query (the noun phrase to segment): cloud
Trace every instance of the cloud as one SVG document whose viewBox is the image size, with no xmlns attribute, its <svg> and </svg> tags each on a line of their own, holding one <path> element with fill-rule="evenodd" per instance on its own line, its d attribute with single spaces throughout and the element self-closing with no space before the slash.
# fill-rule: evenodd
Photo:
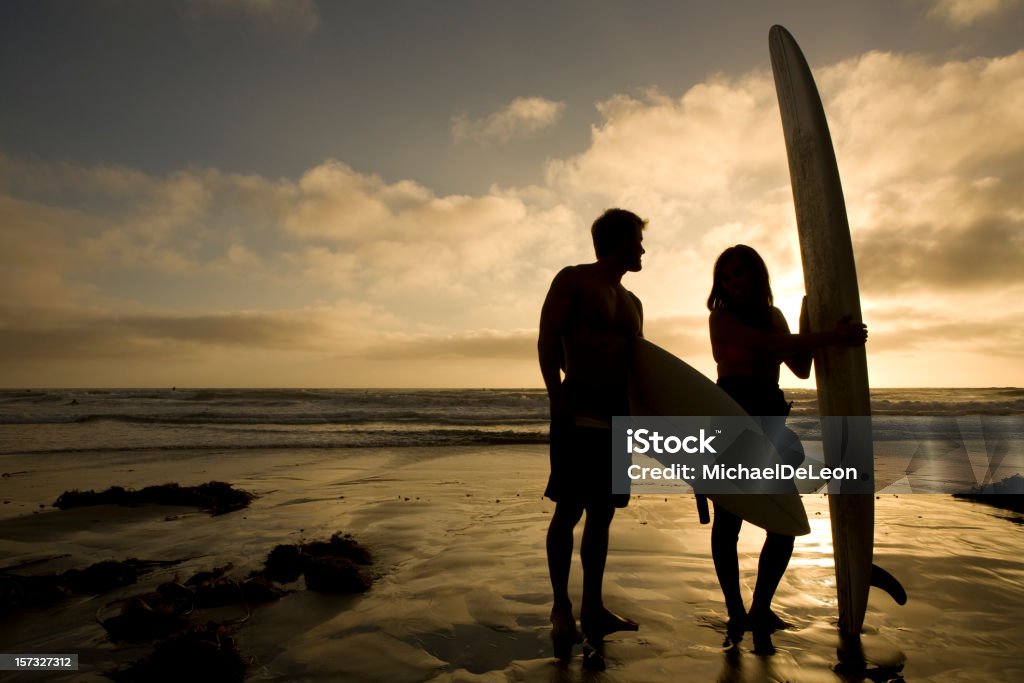
<svg viewBox="0 0 1024 683">
<path fill-rule="evenodd" d="M 1020 91 L 1024 86 L 1024 51 L 1005 57 L 933 64 L 919 58 L 873 53 L 828 70 L 825 85 L 832 94 L 829 112 L 838 122 L 837 146 L 858 253 L 858 269 L 864 273 L 867 290 L 879 294 L 892 287 L 942 289 L 1000 285 L 1021 280 L 1024 257 L 1024 202 L 1017 189 L 1024 180 L 1024 123 L 1019 116 Z M 964 101 L 978 97 L 979 106 L 964 107 Z"/>
<path fill-rule="evenodd" d="M 316 0 L 186 0 L 185 11 L 187 16 L 194 21 L 200 22 L 212 20 L 239 20 L 247 22 L 251 27 L 264 31 L 270 31 L 278 35 L 300 37 L 309 35 L 317 31 L 320 25 L 320 15 Z"/>
<path fill-rule="evenodd" d="M 1014 359 L 1017 363 L 1024 355 L 1024 320 L 1017 312 L 1004 313 L 993 310 L 977 311 L 965 311 L 956 306 L 952 310 L 940 307 L 930 308 L 896 306 L 891 309 L 878 308 L 870 312 L 869 321 L 878 331 L 869 331 L 869 350 L 875 353 L 903 352 L 916 353 L 947 351 Z M 1004 382 L 1019 383 L 1020 378 L 1004 377 Z"/>
<path fill-rule="evenodd" d="M 458 238 L 480 229 L 493 228 L 495 221 L 504 222 L 523 213 L 519 203 L 492 196 L 477 197 L 457 196 L 437 197 L 428 189 L 412 181 L 402 181 L 388 185 L 379 176 L 362 174 L 340 162 L 329 160 L 306 172 L 299 181 L 297 199 L 286 220 L 286 227 L 300 237 L 318 238 L 337 243 L 348 243 L 384 240 L 425 239 L 446 235 L 450 238 Z"/>
<path fill-rule="evenodd" d="M 454 116 L 451 122 L 451 131 L 456 142 L 472 141 L 485 144 L 492 143 L 503 144 L 515 139 L 526 137 L 555 124 L 565 109 L 565 103 L 538 97 L 517 97 L 504 107 L 482 119 L 472 119 L 463 113 Z"/>
<path fill-rule="evenodd" d="M 996 214 L 967 222 L 963 225 L 911 223 L 897 216 L 891 216 L 855 242 L 860 279 L 864 288 L 875 293 L 912 291 L 926 286 L 930 291 L 969 288 L 980 289 L 998 287 L 1020 282 L 1024 255 L 1024 220 Z"/>
<path fill-rule="evenodd" d="M 535 362 L 537 331 L 532 330 L 478 330 L 460 334 L 439 336 L 423 335 L 390 337 L 366 354 L 368 358 L 384 360 L 427 360 L 443 358 L 473 359 L 491 361 L 505 361 L 510 360 Z"/>
<path fill-rule="evenodd" d="M 930 0 L 931 6 L 928 11 L 928 16 L 941 20 L 955 27 L 964 27 L 981 20 L 991 18 L 1004 12 L 1018 4 L 1018 0 Z"/>
<path fill-rule="evenodd" d="M 483 196 L 439 195 L 412 181 L 387 182 L 334 161 L 326 161 L 294 180 L 274 180 L 198 168 L 159 176 L 105 166 L 83 167 L 63 163 L 27 162 L 0 156 L 0 286 L 11 296 L 0 314 L 0 343 L 9 362 L 130 357 L 140 360 L 207 357 L 217 349 L 237 348 L 241 355 L 281 350 L 348 357 L 372 349 L 418 349 L 422 354 L 440 354 L 449 337 L 504 325 L 531 326 L 550 278 L 579 245 L 586 247 L 589 236 L 572 213 L 542 192 L 524 193 L 495 189 Z M 356 301 L 377 311 L 372 317 L 346 317 L 347 336 L 317 327 L 310 302 Z M 293 302 L 294 317 L 272 307 L 281 298 Z M 232 314 L 217 311 L 231 295 L 230 309 L 249 312 Z M 398 343 L 399 335 L 423 340 L 422 344 Z"/>
<path fill-rule="evenodd" d="M 163 176 L 148 175 L 129 169 L 106 166 L 83 167 L 60 162 L 27 162 L 0 154 L 0 246 L 0 264 L 7 267 L 0 278 L 9 277 L 24 303 L 59 304 L 60 293 L 71 297 L 71 283 L 93 282 L 132 271 L 151 276 L 197 276 L 214 272 L 252 276 L 259 273 L 259 253 L 275 242 L 294 187 L 286 183 L 208 169 L 180 171 Z M 63 283 L 64 287 L 30 285 L 39 279 Z"/>
<path fill-rule="evenodd" d="M 696 86 L 677 99 L 652 89 L 638 97 L 618 95 L 597 105 L 602 121 L 593 129 L 590 147 L 581 155 L 548 163 L 547 181 L 557 191 L 574 196 L 610 197 L 614 203 L 638 205 L 653 218 L 674 220 L 703 214 L 713 221 L 717 217 L 735 216 L 735 201 L 727 199 L 773 189 L 785 180 L 785 166 L 779 164 L 779 154 L 784 151 L 778 129 L 774 89 L 764 73 L 759 72 L 736 80 L 718 76 Z M 691 228 L 708 228 L 706 220 L 701 226 L 690 224 Z"/>
<path fill-rule="evenodd" d="M 53 358 L 70 359 L 94 359 L 145 358 L 156 361 L 201 355 L 212 348 L 246 350 L 318 352 L 322 354 L 361 350 L 374 345 L 375 335 L 368 332 L 387 319 L 364 304 L 277 311 L 243 311 L 218 314 L 186 315 L 163 313 L 119 315 L 104 311 L 68 310 L 47 319 L 26 318 L 24 306 L 0 306 L 0 353 L 5 363 Z"/>
<path fill-rule="evenodd" d="M 140 386 L 189 384 L 203 386 L 401 386 L 482 386 L 497 381 L 506 385 L 522 384 L 520 377 L 536 369 L 535 330 L 481 331 L 458 334 L 411 334 L 389 314 L 358 303 L 292 310 L 196 315 L 146 314 L 122 317 L 105 312 L 66 311 L 47 320 L 23 316 L 25 309 L 0 308 L 0 367 L 6 386 Z M 492 374 L 484 378 L 480 368 L 491 368 Z"/>
<path fill-rule="evenodd" d="M 387 183 L 377 176 L 361 174 L 341 162 L 327 161 L 306 172 L 300 179 L 283 225 L 289 234 L 308 245 L 288 256 L 294 265 L 305 263 L 306 274 L 337 286 L 355 289 L 374 297 L 416 296 L 428 291 L 439 297 L 449 296 L 486 301 L 504 285 L 513 284 L 554 259 L 575 228 L 573 215 L 558 205 L 544 206 L 514 193 L 495 190 L 483 196 L 439 195 L 412 181 Z"/>
</svg>

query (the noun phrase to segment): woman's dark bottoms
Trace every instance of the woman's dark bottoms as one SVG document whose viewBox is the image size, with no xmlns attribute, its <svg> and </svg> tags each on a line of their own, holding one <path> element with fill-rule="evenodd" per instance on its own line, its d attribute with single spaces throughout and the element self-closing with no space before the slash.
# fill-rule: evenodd
<svg viewBox="0 0 1024 683">
<path fill-rule="evenodd" d="M 737 402 L 751 416 L 787 416 L 790 411 L 790 405 L 785 399 L 784 395 L 777 382 L 767 378 L 744 376 L 728 376 L 718 378 L 717 384 Z"/>
</svg>

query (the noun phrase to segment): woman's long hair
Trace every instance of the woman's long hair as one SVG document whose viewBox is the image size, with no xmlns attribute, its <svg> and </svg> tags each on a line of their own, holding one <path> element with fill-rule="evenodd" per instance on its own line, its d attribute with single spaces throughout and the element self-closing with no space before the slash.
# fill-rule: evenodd
<svg viewBox="0 0 1024 683">
<path fill-rule="evenodd" d="M 768 271 L 763 260 L 756 250 L 746 245 L 739 244 L 728 248 L 716 259 L 713 272 L 713 286 L 707 302 L 708 309 L 712 311 L 718 309 L 727 310 L 749 325 L 768 330 L 771 325 L 771 308 L 773 304 L 773 298 Z M 749 301 L 743 304 L 730 300 L 721 283 L 722 274 L 726 265 L 734 259 L 749 271 L 755 291 Z"/>
</svg>

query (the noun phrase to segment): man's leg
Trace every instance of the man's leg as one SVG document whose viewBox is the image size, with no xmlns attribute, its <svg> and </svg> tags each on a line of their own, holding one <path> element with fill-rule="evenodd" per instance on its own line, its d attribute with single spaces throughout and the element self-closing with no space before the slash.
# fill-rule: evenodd
<svg viewBox="0 0 1024 683">
<path fill-rule="evenodd" d="M 549 572 L 554 598 L 554 611 L 571 610 L 572 604 L 568 594 L 568 587 L 573 547 L 573 531 L 582 516 L 584 509 L 583 505 L 563 501 L 557 503 L 547 534 L 546 542 Z"/>
<path fill-rule="evenodd" d="M 587 514 L 581 546 L 581 558 L 583 566 L 583 592 L 582 613 L 599 613 L 604 609 L 602 593 L 603 587 L 603 577 L 607 556 L 610 524 L 614 516 L 615 508 L 609 504 L 605 505 L 592 504 L 587 506 Z"/>
<path fill-rule="evenodd" d="M 571 566 L 573 543 L 573 531 L 583 512 L 583 505 L 563 502 L 556 503 L 556 508 L 548 529 L 547 540 L 547 549 L 549 572 L 553 592 L 554 602 L 550 617 L 552 628 L 551 636 L 553 643 L 555 656 L 560 659 L 571 658 L 573 645 L 582 639 L 577 628 L 572 612 L 572 604 L 568 592 L 568 584 Z"/>
<path fill-rule="evenodd" d="M 590 638 L 599 639 L 608 634 L 618 631 L 636 631 L 639 627 L 635 622 L 616 615 L 606 609 L 603 603 L 603 581 L 608 549 L 610 524 L 614 516 L 615 508 L 610 501 L 606 503 L 588 505 L 581 549 L 581 557 L 583 565 L 583 597 L 581 609 L 581 620 L 584 633 Z"/>
</svg>

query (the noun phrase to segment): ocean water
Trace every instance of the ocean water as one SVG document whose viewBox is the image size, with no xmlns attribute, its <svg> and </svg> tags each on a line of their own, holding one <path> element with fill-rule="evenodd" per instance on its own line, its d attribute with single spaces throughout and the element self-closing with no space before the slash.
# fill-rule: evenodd
<svg viewBox="0 0 1024 683">
<path fill-rule="evenodd" d="M 66 453 L 119 450 L 189 450 L 448 446 L 546 442 L 548 434 L 548 403 L 543 389 L 450 390 L 262 389 L 71 389 L 67 390 L 0 390 L 0 454 Z M 996 425 L 1001 433 L 1019 439 L 1024 411 L 1024 388 L 965 389 L 928 389 L 876 389 L 872 395 L 875 441 L 930 442 L 983 438 L 986 428 Z M 790 390 L 786 396 L 795 403 L 790 423 L 803 435 L 801 424 L 812 439 L 816 402 L 813 390 Z"/>
<path fill-rule="evenodd" d="M 542 442 L 547 438 L 547 394 L 538 390 L 410 390 L 234 389 L 106 390 L 0 391 L 0 454 L 155 449 L 248 449 L 443 446 Z"/>
</svg>

